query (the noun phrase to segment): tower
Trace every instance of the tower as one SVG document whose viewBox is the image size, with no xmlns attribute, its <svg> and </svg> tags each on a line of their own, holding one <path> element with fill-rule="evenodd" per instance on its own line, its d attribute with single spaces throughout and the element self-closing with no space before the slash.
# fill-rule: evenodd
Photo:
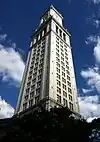
<svg viewBox="0 0 100 142">
<path fill-rule="evenodd" d="M 74 112 L 79 113 L 79 109 L 78 102 L 76 85 L 75 76 L 72 57 L 72 49 L 70 45 L 70 35 L 68 31 L 63 27 L 63 18 L 61 14 L 52 6 L 51 5 L 47 11 L 41 16 L 40 20 L 40 24 L 38 28 L 34 32 L 31 37 L 30 47 L 24 72 L 20 88 L 15 114 L 17 113 L 24 112 L 37 107 L 41 104 L 48 110 L 52 107 L 67 107 Z"/>
</svg>

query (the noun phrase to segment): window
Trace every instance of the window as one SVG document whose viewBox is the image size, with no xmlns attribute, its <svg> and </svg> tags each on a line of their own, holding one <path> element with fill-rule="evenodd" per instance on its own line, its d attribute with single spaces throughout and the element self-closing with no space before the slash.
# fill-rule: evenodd
<svg viewBox="0 0 100 142">
<path fill-rule="evenodd" d="M 63 48 L 63 45 L 60 44 L 61 48 Z"/>
<path fill-rule="evenodd" d="M 62 30 L 59 30 L 60 37 L 62 37 Z"/>
<path fill-rule="evenodd" d="M 67 69 L 66 71 L 69 76 L 70 74 L 70 73 Z"/>
<path fill-rule="evenodd" d="M 63 43 L 60 39 L 60 44 L 63 45 Z"/>
<path fill-rule="evenodd" d="M 37 66 L 35 69 L 34 67 L 34 72 L 36 72 L 38 68 Z"/>
<path fill-rule="evenodd" d="M 30 71 L 29 74 L 29 76 L 32 75 L 32 71 Z"/>
<path fill-rule="evenodd" d="M 68 57 L 66 55 L 65 58 L 66 59 L 68 60 Z"/>
<path fill-rule="evenodd" d="M 67 103 L 67 101 L 64 97 L 63 100 L 63 104 L 64 106 L 68 106 Z"/>
<path fill-rule="evenodd" d="M 69 66 L 67 65 L 66 66 L 66 67 L 69 71 Z"/>
<path fill-rule="evenodd" d="M 62 50 L 64 49 L 60 48 L 62 52 L 64 51 Z"/>
<path fill-rule="evenodd" d="M 33 90 L 30 94 L 30 98 L 32 98 L 34 96 L 34 92 Z"/>
<path fill-rule="evenodd" d="M 62 60 L 61 63 L 64 67 L 65 65 L 63 61 Z"/>
<path fill-rule="evenodd" d="M 27 85 L 28 88 L 31 84 L 31 82 L 28 82 Z"/>
<path fill-rule="evenodd" d="M 35 67 L 38 67 L 38 62 L 36 62 L 35 65 Z"/>
<path fill-rule="evenodd" d="M 40 50 L 39 48 L 37 51 L 37 55 L 40 51 Z"/>
<path fill-rule="evenodd" d="M 33 76 L 29 76 L 28 79 L 28 81 L 30 81 L 32 77 Z"/>
<path fill-rule="evenodd" d="M 47 27 L 45 27 L 44 30 L 44 35 L 45 35 L 47 31 Z"/>
<path fill-rule="evenodd" d="M 72 111 L 73 109 L 73 105 L 70 101 L 69 103 L 69 107 Z"/>
<path fill-rule="evenodd" d="M 39 75 L 38 78 L 38 80 L 40 80 L 42 76 L 43 75 Z"/>
<path fill-rule="evenodd" d="M 34 61 L 32 61 L 31 64 L 32 66 L 34 63 Z"/>
<path fill-rule="evenodd" d="M 30 90 L 30 88 L 27 88 L 26 90 L 26 94 L 28 94 Z"/>
<path fill-rule="evenodd" d="M 64 45 L 65 49 L 64 47 L 65 51 L 66 53 L 67 51 L 67 47 L 68 46 Z"/>
<path fill-rule="evenodd" d="M 35 78 L 37 74 L 37 73 L 36 71 L 33 75 L 33 78 Z"/>
<path fill-rule="evenodd" d="M 62 84 L 63 89 L 67 90 L 66 89 L 66 85 L 64 84 Z"/>
<path fill-rule="evenodd" d="M 59 52 L 59 51 L 56 47 L 56 51 Z"/>
<path fill-rule="evenodd" d="M 40 88 L 36 89 L 36 94 L 37 96 L 40 92 Z"/>
<path fill-rule="evenodd" d="M 59 41 L 59 39 L 56 35 L 56 40 Z"/>
<path fill-rule="evenodd" d="M 66 64 L 69 65 L 68 61 L 66 61 Z"/>
<path fill-rule="evenodd" d="M 42 49 L 41 54 L 45 53 L 44 52 L 44 49 Z"/>
<path fill-rule="evenodd" d="M 62 82 L 66 83 L 66 79 L 62 77 Z"/>
<path fill-rule="evenodd" d="M 65 69 L 62 65 L 62 70 L 65 71 Z"/>
<path fill-rule="evenodd" d="M 44 56 L 44 54 L 40 55 L 41 58 L 45 57 Z"/>
<path fill-rule="evenodd" d="M 25 102 L 26 101 L 28 100 L 28 96 L 27 94 L 24 98 Z"/>
<path fill-rule="evenodd" d="M 40 87 L 41 81 L 40 81 L 38 82 L 37 83 L 37 87 Z"/>
<path fill-rule="evenodd" d="M 66 77 L 65 76 L 65 73 L 63 72 L 62 71 L 62 76 Z"/>
<path fill-rule="evenodd" d="M 63 96 L 67 98 L 67 92 L 63 91 Z"/>
<path fill-rule="evenodd" d="M 63 40 L 66 41 L 66 36 L 64 32 L 63 35 Z"/>
<path fill-rule="evenodd" d="M 59 46 L 59 41 L 56 41 L 57 44 L 56 45 L 58 44 Z M 58 48 L 59 48 L 59 47 L 58 46 Z"/>
<path fill-rule="evenodd" d="M 59 55 L 56 51 L 56 54 L 59 58 Z"/>
<path fill-rule="evenodd" d="M 69 100 L 71 100 L 72 102 L 72 97 L 69 93 Z"/>
<path fill-rule="evenodd" d="M 39 68 L 43 67 L 43 63 L 42 62 L 39 66 Z"/>
<path fill-rule="evenodd" d="M 56 32 L 58 35 L 58 26 L 56 24 Z"/>
<path fill-rule="evenodd" d="M 33 103 L 33 99 L 29 100 L 29 107 L 32 107 Z"/>
<path fill-rule="evenodd" d="M 56 64 L 59 68 L 60 66 L 60 65 L 57 61 Z"/>
<path fill-rule="evenodd" d="M 70 82 L 70 78 L 67 74 L 67 78 Z"/>
<path fill-rule="evenodd" d="M 35 88 L 35 84 L 31 86 L 31 90 L 34 90 Z"/>
<path fill-rule="evenodd" d="M 57 87 L 57 92 L 61 93 L 61 88 Z"/>
<path fill-rule="evenodd" d="M 41 58 L 40 63 L 43 63 L 43 59 L 42 60 Z"/>
<path fill-rule="evenodd" d="M 40 75 L 42 73 L 42 69 L 40 69 L 39 72 Z"/>
<path fill-rule="evenodd" d="M 60 73 L 60 69 L 58 68 L 56 68 L 58 73 Z"/>
<path fill-rule="evenodd" d="M 64 59 L 65 58 L 61 57 L 61 60 L 64 61 Z"/>
<path fill-rule="evenodd" d="M 23 110 L 26 110 L 27 108 L 27 103 L 24 103 L 23 106 Z"/>
<path fill-rule="evenodd" d="M 72 91 L 68 86 L 68 92 L 71 93 L 72 93 Z"/>
<path fill-rule="evenodd" d="M 60 76 L 57 72 L 57 78 L 60 79 Z"/>
<path fill-rule="evenodd" d="M 67 82 L 68 86 L 72 87 L 71 86 L 71 84 L 68 80 Z"/>
<path fill-rule="evenodd" d="M 39 96 L 35 97 L 35 104 L 38 104 L 39 100 Z"/>
<path fill-rule="evenodd" d="M 65 55 L 68 56 L 67 52 L 65 52 Z M 67 58 L 67 57 L 66 56 L 66 58 Z"/>
<path fill-rule="evenodd" d="M 56 61 L 60 62 L 60 60 L 57 56 L 56 59 Z"/>
<path fill-rule="evenodd" d="M 61 54 L 64 58 L 64 55 L 61 51 Z"/>
<path fill-rule="evenodd" d="M 59 48 L 59 46 L 60 45 L 56 44 L 56 47 Z"/>
<path fill-rule="evenodd" d="M 61 83 L 58 79 L 57 81 L 57 85 L 60 86 L 61 86 Z"/>
<path fill-rule="evenodd" d="M 34 53 L 32 59 L 34 58 L 36 53 Z"/>
<path fill-rule="evenodd" d="M 33 68 L 33 64 L 30 68 L 31 71 Z"/>
<path fill-rule="evenodd" d="M 61 95 L 60 97 L 57 93 L 57 102 L 60 103 L 61 103 Z"/>
</svg>

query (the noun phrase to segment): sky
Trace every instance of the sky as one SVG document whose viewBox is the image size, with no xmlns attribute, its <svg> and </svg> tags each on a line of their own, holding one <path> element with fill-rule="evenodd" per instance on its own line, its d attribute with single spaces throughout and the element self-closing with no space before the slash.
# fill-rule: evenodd
<svg viewBox="0 0 100 142">
<path fill-rule="evenodd" d="M 73 55 L 73 59 L 75 71 L 77 86 L 79 103 L 80 107 L 80 113 L 88 120 L 86 121 L 91 121 L 92 119 L 100 117 L 100 58 L 100 4 L 100 0 L 63 0 L 63 2 L 60 0 L 39 0 L 35 1 L 31 0 L 8 0 L 10 1 L 4 0 L 0 0 L 0 119 L 5 118 L 11 117 L 13 115 L 17 100 L 20 84 L 22 77 L 27 57 L 29 46 L 30 38 L 35 29 L 39 27 L 40 17 L 51 4 L 63 15 L 64 19 L 63 23 L 65 28 L 70 32 L 71 36 L 71 44 Z"/>
</svg>

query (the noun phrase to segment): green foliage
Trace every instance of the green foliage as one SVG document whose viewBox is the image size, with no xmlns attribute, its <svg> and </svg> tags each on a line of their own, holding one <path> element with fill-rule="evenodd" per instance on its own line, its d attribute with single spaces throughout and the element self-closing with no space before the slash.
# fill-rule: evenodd
<svg viewBox="0 0 100 142">
<path fill-rule="evenodd" d="M 42 108 L 41 111 L 36 111 L 31 114 L 25 115 L 21 118 L 14 117 L 10 119 L 9 120 L 6 124 L 5 123 L 5 121 L 2 123 L 0 123 L 0 142 L 17 142 L 21 141 L 26 142 L 26 141 L 33 142 L 65 142 L 69 141 L 86 142 L 90 142 L 94 140 L 92 136 L 92 128 L 95 128 L 97 122 L 95 120 L 93 123 L 89 123 L 89 125 L 84 119 L 82 120 L 77 120 L 72 117 L 69 116 L 71 116 L 71 112 L 68 109 L 64 108 L 55 108 L 50 110 L 52 111 L 49 112 Z M 100 120 L 98 122 L 100 125 Z M 5 124 L 5 125 L 2 126 L 3 123 Z"/>
</svg>

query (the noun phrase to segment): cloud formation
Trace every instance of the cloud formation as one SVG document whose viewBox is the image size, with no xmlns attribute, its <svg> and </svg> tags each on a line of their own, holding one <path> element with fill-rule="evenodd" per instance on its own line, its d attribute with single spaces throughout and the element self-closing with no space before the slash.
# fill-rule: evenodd
<svg viewBox="0 0 100 142">
<path fill-rule="evenodd" d="M 79 97 L 79 102 L 81 115 L 84 116 L 85 120 L 86 118 L 88 122 L 92 121 L 95 117 L 96 118 L 100 117 L 100 110 L 99 112 L 100 108 L 100 97 L 97 95 L 93 96 L 89 96 Z"/>
<path fill-rule="evenodd" d="M 99 28 L 100 24 L 100 20 L 96 19 L 95 21 L 94 19 L 93 25 L 97 27 L 95 28 Z"/>
<path fill-rule="evenodd" d="M 12 80 L 16 82 L 16 83 L 20 83 L 24 69 L 25 65 L 22 59 L 20 54 L 18 53 L 20 52 L 15 51 L 17 50 L 12 47 L 5 47 L 5 46 L 0 44 L 0 76 L 2 77 L 2 81 L 8 81 Z"/>
<path fill-rule="evenodd" d="M 93 93 L 97 93 L 94 91 L 97 91 L 98 95 L 90 96 L 92 95 L 88 96 L 85 96 L 79 97 L 79 102 L 80 106 L 81 114 L 87 118 L 87 121 L 91 121 L 95 118 L 96 118 L 100 117 L 99 108 L 100 110 L 100 95 L 99 97 L 100 91 L 100 37 L 98 36 L 96 36 L 90 35 L 85 42 L 87 44 L 91 44 L 93 47 L 93 54 L 95 61 L 95 65 L 84 70 L 81 70 L 81 76 L 85 79 L 89 89 L 88 90 L 86 89 L 82 89 L 84 95 L 91 92 L 91 90 L 95 92 Z"/>
<path fill-rule="evenodd" d="M 100 0 L 92 0 L 93 3 L 96 4 L 100 3 Z"/>
<path fill-rule="evenodd" d="M 8 82 L 6 83 L 11 84 L 17 86 L 20 84 L 22 77 L 23 72 L 24 70 L 25 64 L 22 58 L 21 53 L 19 48 L 17 48 L 15 43 L 10 40 L 5 39 L 7 38 L 7 34 L 3 34 L 1 35 L 0 36 L 0 80 L 4 82 Z M 0 95 L 0 119 L 12 117 L 14 113 L 14 108 L 3 99 L 2 99 Z M 6 42 L 7 44 L 7 45 L 5 44 Z"/>
<path fill-rule="evenodd" d="M 86 94 L 92 92 L 93 91 L 92 87 L 91 89 L 85 89 L 83 88 L 82 90 L 84 94 Z"/>
<path fill-rule="evenodd" d="M 7 36 L 7 34 L 1 34 L 0 37 L 0 41 L 2 41 L 6 40 Z"/>
<path fill-rule="evenodd" d="M 2 99 L 0 95 L 0 119 L 12 117 L 14 113 L 14 108 L 3 99 Z"/>
</svg>

